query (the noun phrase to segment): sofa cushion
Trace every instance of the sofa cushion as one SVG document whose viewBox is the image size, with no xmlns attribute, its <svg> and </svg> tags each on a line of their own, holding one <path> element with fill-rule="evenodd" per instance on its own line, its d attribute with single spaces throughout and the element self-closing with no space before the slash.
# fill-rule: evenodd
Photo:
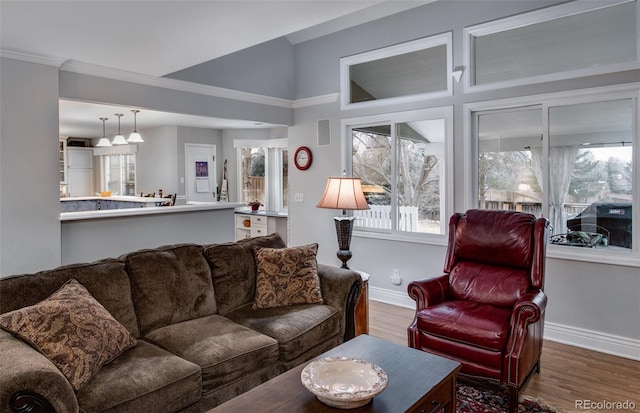
<svg viewBox="0 0 640 413">
<path fill-rule="evenodd" d="M 254 256 L 254 247 L 282 248 L 286 246 L 279 234 L 275 233 L 265 236 L 243 239 L 237 242 L 230 243 L 207 245 L 204 250 L 204 255 L 210 265 L 219 314 L 223 315 L 231 310 L 254 300 L 255 292 L 256 266 Z"/>
<path fill-rule="evenodd" d="M 146 339 L 199 366 L 202 370 L 203 395 L 213 390 L 220 386 L 228 384 L 253 372 L 276 363 L 278 358 L 278 342 L 272 338 L 252 330 L 219 315 L 212 315 L 171 325 L 155 330 L 147 335 Z"/>
<path fill-rule="evenodd" d="M 39 303 L 0 315 L 0 326 L 24 339 L 53 362 L 67 378 L 76 391 L 80 388 L 105 365 L 136 344 L 136 341 L 125 327 L 112 317 L 110 313 L 94 299 L 84 287 L 73 278 L 52 295 Z"/>
<path fill-rule="evenodd" d="M 32 274 L 26 274 L 3 278 L 0 282 L 0 314 L 35 304 L 50 296 L 72 278 L 80 282 L 99 303 L 117 320 L 127 328 L 135 338 L 139 336 L 138 323 L 131 296 L 131 287 L 128 275 L 125 270 L 125 264 L 123 260 L 111 258 L 90 263 L 84 263 L 68 265 Z"/>
<path fill-rule="evenodd" d="M 136 251 L 125 256 L 127 266 L 131 279 L 133 301 L 139 321 L 141 334 L 144 335 L 150 331 L 167 325 L 216 313 L 216 304 L 209 267 L 202 254 L 202 247 L 194 244 L 184 244 L 161 247 L 156 249 Z"/>
<path fill-rule="evenodd" d="M 335 308 L 331 306 L 318 304 L 310 304 L 254 310 L 251 304 L 247 304 L 227 314 L 230 319 L 251 329 L 276 339 L 279 345 L 280 358 L 285 361 L 290 361 L 318 345 L 340 334 L 340 316 Z"/>
<path fill-rule="evenodd" d="M 107 365 L 89 382 L 77 392 L 77 396 L 81 412 L 104 412 L 115 413 L 144 412 L 176 412 L 199 401 L 201 394 L 201 372 L 198 366 L 143 340 L 138 340 L 138 344 Z"/>
<path fill-rule="evenodd" d="M 501 353 L 505 347 L 509 332 L 509 327 L 512 311 L 508 309 L 469 301 L 448 301 L 421 310 L 417 315 L 417 328 L 436 336 L 445 337 L 449 340 L 469 344 L 474 347 L 480 347 Z"/>
<path fill-rule="evenodd" d="M 299 304 L 319 304 L 323 303 L 318 274 L 316 256 L 318 244 L 311 244 L 306 246 L 276 249 L 272 248 L 256 248 L 255 257 L 257 266 L 256 287 L 255 299 L 253 305 L 253 309 L 278 307 Z"/>
</svg>

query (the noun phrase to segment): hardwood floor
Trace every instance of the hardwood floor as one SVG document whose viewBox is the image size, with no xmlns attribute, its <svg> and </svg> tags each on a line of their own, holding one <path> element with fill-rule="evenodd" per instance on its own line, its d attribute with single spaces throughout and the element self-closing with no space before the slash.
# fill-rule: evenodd
<svg viewBox="0 0 640 413">
<path fill-rule="evenodd" d="M 540 375 L 534 375 L 521 393 L 539 399 L 558 409 L 575 412 L 640 412 L 640 362 L 549 341 L 544 341 Z M 369 301 L 369 334 L 381 338 L 403 345 L 407 345 L 407 334 L 406 329 L 413 319 L 414 310 L 374 301 Z M 635 408 L 617 409 L 612 406 L 603 408 L 585 409 L 575 403 L 586 399 L 592 403 L 600 403 L 604 401 L 612 403 L 626 401 L 635 404 Z M 582 406 L 586 406 L 588 402 L 583 402 Z"/>
</svg>

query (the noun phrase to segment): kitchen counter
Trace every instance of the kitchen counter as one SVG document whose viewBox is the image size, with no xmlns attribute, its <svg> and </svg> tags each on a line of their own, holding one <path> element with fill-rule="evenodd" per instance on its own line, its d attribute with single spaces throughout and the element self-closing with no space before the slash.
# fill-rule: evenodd
<svg viewBox="0 0 640 413">
<path fill-rule="evenodd" d="M 155 207 L 110 209 L 68 212 L 64 212 L 60 213 L 60 221 L 88 220 L 106 218 L 150 215 L 171 214 L 211 210 L 228 209 L 233 209 L 242 204 L 229 202 L 213 202 L 209 203 L 204 203 L 181 205 L 176 205 L 168 207 Z"/>
<path fill-rule="evenodd" d="M 85 197 L 68 197 L 60 198 L 60 211 L 63 213 L 69 212 L 92 211 L 117 209 L 134 208 L 155 207 L 171 201 L 169 198 L 153 197 L 121 196 L 111 196 L 107 197 L 97 196 L 87 196 Z"/>
<path fill-rule="evenodd" d="M 69 212 L 60 213 L 61 231 L 62 263 L 88 262 L 107 257 L 116 257 L 125 252 L 171 244 L 188 243 L 207 244 L 234 241 L 234 209 L 242 204 L 230 202 L 217 202 L 198 204 L 169 206 Z"/>
</svg>

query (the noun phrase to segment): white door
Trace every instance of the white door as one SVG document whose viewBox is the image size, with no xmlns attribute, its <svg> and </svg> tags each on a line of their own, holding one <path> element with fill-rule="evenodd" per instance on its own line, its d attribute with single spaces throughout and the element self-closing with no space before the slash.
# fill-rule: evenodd
<svg viewBox="0 0 640 413">
<path fill-rule="evenodd" d="M 185 144 L 186 180 L 185 179 L 187 201 L 210 202 L 217 200 L 216 161 L 215 163 L 216 145 L 192 144 Z"/>
</svg>

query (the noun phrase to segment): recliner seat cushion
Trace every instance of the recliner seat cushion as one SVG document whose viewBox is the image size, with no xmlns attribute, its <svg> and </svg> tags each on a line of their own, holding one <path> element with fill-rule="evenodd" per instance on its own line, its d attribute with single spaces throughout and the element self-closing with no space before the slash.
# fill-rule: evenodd
<svg viewBox="0 0 640 413">
<path fill-rule="evenodd" d="M 157 329 L 146 335 L 145 338 L 182 358 L 200 366 L 202 373 L 203 395 L 222 385 L 230 383 L 251 373 L 276 363 L 278 359 L 278 344 L 275 339 L 259 333 L 219 315 L 212 315 L 204 317 L 186 321 Z"/>
<path fill-rule="evenodd" d="M 313 304 L 308 304 L 253 310 L 251 302 L 227 314 L 230 319 L 251 329 L 276 339 L 279 344 L 280 358 L 285 361 L 293 360 L 304 353 L 335 336 L 339 335 L 340 329 L 340 317 L 335 308 L 327 305 Z"/>
<path fill-rule="evenodd" d="M 505 347 L 509 333 L 511 313 L 511 309 L 504 308 L 468 301 L 448 301 L 422 310 L 418 313 L 417 328 L 433 335 L 498 352 L 502 351 Z"/>
</svg>

